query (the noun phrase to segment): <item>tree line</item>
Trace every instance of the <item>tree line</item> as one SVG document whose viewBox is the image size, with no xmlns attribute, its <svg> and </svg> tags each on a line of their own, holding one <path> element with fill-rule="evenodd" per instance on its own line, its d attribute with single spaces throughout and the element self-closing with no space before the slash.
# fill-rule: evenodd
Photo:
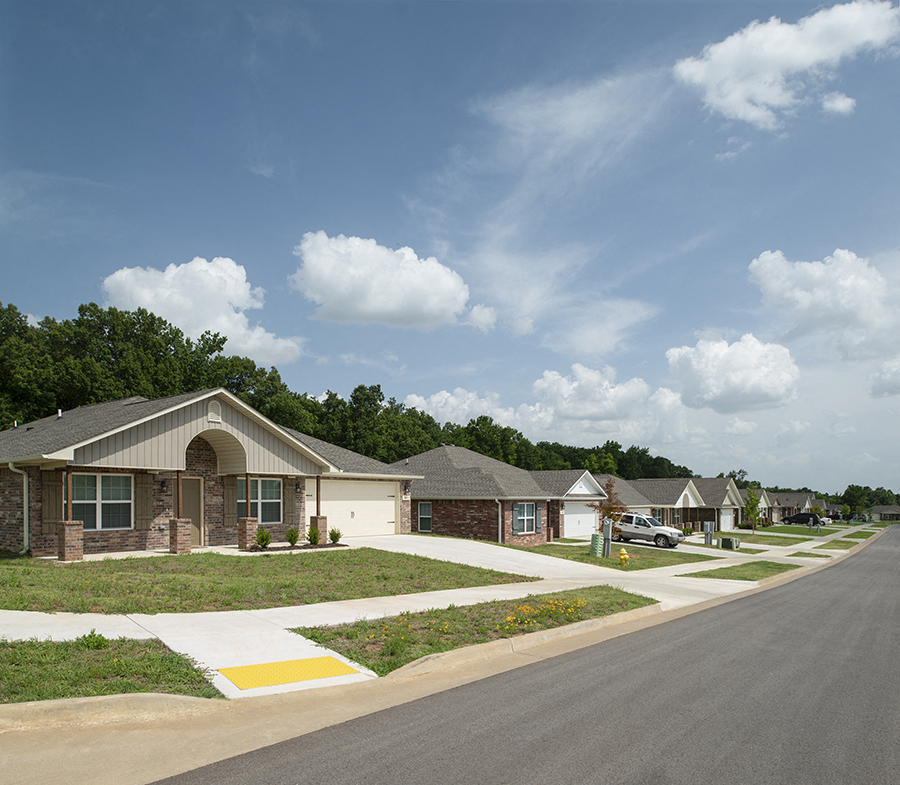
<svg viewBox="0 0 900 785">
<path fill-rule="evenodd" d="M 56 411 L 138 395 L 150 399 L 223 386 L 276 423 L 389 464 L 447 443 L 463 447 L 527 470 L 585 469 L 629 479 L 695 476 L 690 470 L 635 445 L 625 449 L 614 440 L 589 449 L 552 442 L 532 442 L 520 432 L 483 415 L 464 425 L 437 422 L 431 415 L 385 397 L 379 385 L 358 385 L 346 400 L 329 390 L 321 399 L 290 390 L 275 367 L 262 368 L 249 358 L 223 354 L 226 338 L 210 331 L 193 341 L 167 321 L 143 309 L 129 311 L 89 304 L 80 305 L 76 319 L 58 320 L 48 317 L 33 325 L 13 304 L 0 305 L 0 430 L 51 415 Z"/>
</svg>

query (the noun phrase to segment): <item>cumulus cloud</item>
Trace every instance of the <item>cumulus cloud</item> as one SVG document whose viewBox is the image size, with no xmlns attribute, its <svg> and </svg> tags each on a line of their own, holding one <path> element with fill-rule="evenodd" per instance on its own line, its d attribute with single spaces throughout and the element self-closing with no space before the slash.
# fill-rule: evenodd
<svg viewBox="0 0 900 785">
<path fill-rule="evenodd" d="M 432 257 L 421 259 L 408 247 L 393 250 L 380 245 L 375 240 L 341 235 L 331 238 L 323 231 L 305 234 L 295 253 L 301 260 L 301 265 L 289 279 L 290 285 L 318 306 L 316 318 L 341 323 L 368 323 L 399 327 L 412 327 L 426 332 L 446 324 L 456 324 L 465 313 L 470 291 L 461 276 Z M 491 309 L 478 305 L 468 314 L 469 321 L 484 332 L 491 327 Z"/>
<path fill-rule="evenodd" d="M 641 378 L 634 378 L 620 384 L 615 383 L 615 370 L 608 366 L 598 370 L 574 363 L 569 376 L 563 376 L 556 371 L 546 370 L 533 386 L 534 393 L 541 397 L 543 405 L 552 409 L 558 418 L 580 420 L 607 420 L 625 418 L 639 405 L 646 402 L 649 395 L 649 387 Z"/>
<path fill-rule="evenodd" d="M 824 111 L 837 114 L 846 115 L 852 114 L 855 109 L 856 104 L 856 100 L 840 92 L 831 92 L 822 97 L 822 106 Z"/>
<path fill-rule="evenodd" d="M 539 404 L 532 406 L 524 404 L 517 408 L 505 407 L 501 404 L 499 395 L 491 392 L 481 397 L 475 392 L 458 387 L 451 392 L 444 390 L 425 397 L 413 394 L 407 396 L 404 403 L 407 407 L 416 408 L 429 414 L 439 421 L 466 424 L 472 419 L 485 415 L 490 417 L 500 424 L 522 430 L 547 427 L 552 420 L 552 413 L 542 408 Z"/>
<path fill-rule="evenodd" d="M 734 417 L 725 428 L 725 432 L 731 435 L 748 435 L 754 432 L 757 427 L 757 423 L 743 420 L 738 417 Z"/>
<path fill-rule="evenodd" d="M 479 304 L 472 307 L 467 320 L 468 324 L 478 329 L 485 334 L 494 328 L 497 318 L 496 309 Z"/>
<path fill-rule="evenodd" d="M 227 337 L 227 353 L 249 357 L 261 365 L 289 363 L 298 360 L 302 354 L 302 339 L 278 337 L 258 325 L 252 327 L 244 311 L 263 308 L 265 291 L 248 283 L 245 268 L 228 258 L 217 257 L 210 262 L 199 257 L 183 265 L 170 264 L 163 270 L 152 268 L 123 268 L 104 279 L 102 285 L 107 304 L 129 311 L 141 307 L 179 327 L 187 336 L 197 339 L 207 330 Z"/>
<path fill-rule="evenodd" d="M 886 397 L 900 394 L 900 358 L 896 358 L 882 363 L 878 371 L 872 375 L 869 380 L 871 393 L 875 397 Z"/>
<path fill-rule="evenodd" d="M 799 378 L 799 370 L 788 349 L 780 345 L 761 342 L 751 334 L 746 334 L 739 341 L 729 345 L 725 340 L 701 340 L 693 347 L 683 346 L 670 349 L 666 354 L 671 372 L 682 382 L 684 404 L 694 408 L 710 408 L 720 413 L 733 413 L 741 411 L 784 406 L 796 397 L 796 384 Z"/>
<path fill-rule="evenodd" d="M 890 302 L 897 295 L 893 288 L 868 259 L 857 257 L 852 251 L 839 249 L 821 262 L 791 262 L 779 251 L 766 251 L 749 264 L 749 277 L 761 289 L 763 304 L 791 322 L 791 337 L 814 334 L 836 348 L 845 357 L 858 356 L 861 351 L 872 352 L 879 351 L 896 340 L 897 315 Z"/>
<path fill-rule="evenodd" d="M 707 45 L 700 56 L 681 59 L 674 67 L 675 76 L 686 84 L 699 88 L 703 95 L 705 107 L 729 119 L 745 121 L 760 129 L 774 130 L 782 126 L 784 115 L 793 112 L 804 99 L 804 93 L 830 78 L 838 64 L 862 52 L 884 49 L 900 36 L 900 10 L 889 2 L 858 1 L 820 10 L 794 24 L 786 24 L 774 16 L 766 22 L 755 21 L 723 41 Z M 838 93 L 825 100 L 825 109 L 847 113 L 853 110 L 851 99 Z"/>
</svg>

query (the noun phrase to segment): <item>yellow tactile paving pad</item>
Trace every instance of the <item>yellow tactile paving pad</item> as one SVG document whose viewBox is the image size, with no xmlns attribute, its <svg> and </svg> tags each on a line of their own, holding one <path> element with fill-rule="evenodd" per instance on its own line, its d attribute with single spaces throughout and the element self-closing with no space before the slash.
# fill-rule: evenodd
<svg viewBox="0 0 900 785">
<path fill-rule="evenodd" d="M 240 689 L 244 690 L 258 687 L 273 686 L 309 680 L 360 673 L 359 671 L 332 656 L 318 657 L 219 669 L 219 672 L 227 678 Z"/>
</svg>

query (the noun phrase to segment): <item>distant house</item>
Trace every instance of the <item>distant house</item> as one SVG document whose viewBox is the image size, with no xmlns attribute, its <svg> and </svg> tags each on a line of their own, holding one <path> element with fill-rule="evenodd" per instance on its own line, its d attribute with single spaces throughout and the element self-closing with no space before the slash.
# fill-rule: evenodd
<svg viewBox="0 0 900 785">
<path fill-rule="evenodd" d="M 698 521 L 715 521 L 717 530 L 728 531 L 735 529 L 740 521 L 743 502 L 741 491 L 737 487 L 733 479 L 729 477 L 723 478 L 695 478 L 691 481 L 702 497 L 704 503 L 698 514 Z"/>
<path fill-rule="evenodd" d="M 896 522 L 900 521 L 900 506 L 896 505 L 877 505 L 870 508 L 868 512 L 872 522 Z"/>
<path fill-rule="evenodd" d="M 392 468 L 423 477 L 412 484 L 411 529 L 415 531 L 512 544 L 532 545 L 547 542 L 555 537 L 590 534 L 596 525 L 596 513 L 586 506 L 588 502 L 605 499 L 605 494 L 593 477 L 587 471 L 529 472 L 461 447 L 444 445 L 393 464 Z M 572 527 L 566 525 L 571 515 Z"/>
<path fill-rule="evenodd" d="M 630 480 L 629 485 L 651 502 L 649 513 L 663 524 L 679 528 L 689 528 L 700 529 L 701 522 L 710 519 L 701 517 L 701 513 L 706 507 L 704 500 L 692 479 L 678 478 L 661 478 L 657 479 L 648 479 Z"/>
<path fill-rule="evenodd" d="M 153 400 L 137 397 L 85 406 L 0 432 L 0 549 L 43 555 L 59 554 L 60 521 L 76 521 L 84 553 L 169 549 L 172 519 L 190 520 L 189 545 L 236 545 L 239 518 L 252 518 L 279 540 L 290 527 L 304 532 L 312 514 L 327 518 L 327 525 L 339 528 L 344 536 L 409 532 L 409 486 L 413 477 L 403 471 L 278 426 L 225 389 L 219 388 Z"/>
<path fill-rule="evenodd" d="M 771 500 L 774 496 L 774 501 L 780 511 L 780 516 L 778 520 L 782 520 L 786 517 L 802 512 L 810 512 L 815 502 L 813 494 L 805 492 L 793 493 L 774 492 L 768 494 Z"/>
</svg>

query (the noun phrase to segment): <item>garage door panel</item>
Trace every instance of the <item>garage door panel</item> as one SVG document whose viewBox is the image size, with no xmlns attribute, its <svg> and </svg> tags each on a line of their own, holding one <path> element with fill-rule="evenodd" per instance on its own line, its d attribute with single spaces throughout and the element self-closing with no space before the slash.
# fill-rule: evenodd
<svg viewBox="0 0 900 785">
<path fill-rule="evenodd" d="M 399 491 L 398 482 L 331 481 L 321 480 L 322 499 L 321 504 L 322 514 L 327 517 L 329 528 L 338 528 L 344 537 L 394 534 L 397 530 L 397 502 Z M 315 480 L 308 480 L 307 494 L 308 516 L 315 512 Z"/>
<path fill-rule="evenodd" d="M 590 535 L 597 531 L 596 525 L 598 513 L 585 503 L 565 502 L 563 537 L 574 537 Z"/>
</svg>

